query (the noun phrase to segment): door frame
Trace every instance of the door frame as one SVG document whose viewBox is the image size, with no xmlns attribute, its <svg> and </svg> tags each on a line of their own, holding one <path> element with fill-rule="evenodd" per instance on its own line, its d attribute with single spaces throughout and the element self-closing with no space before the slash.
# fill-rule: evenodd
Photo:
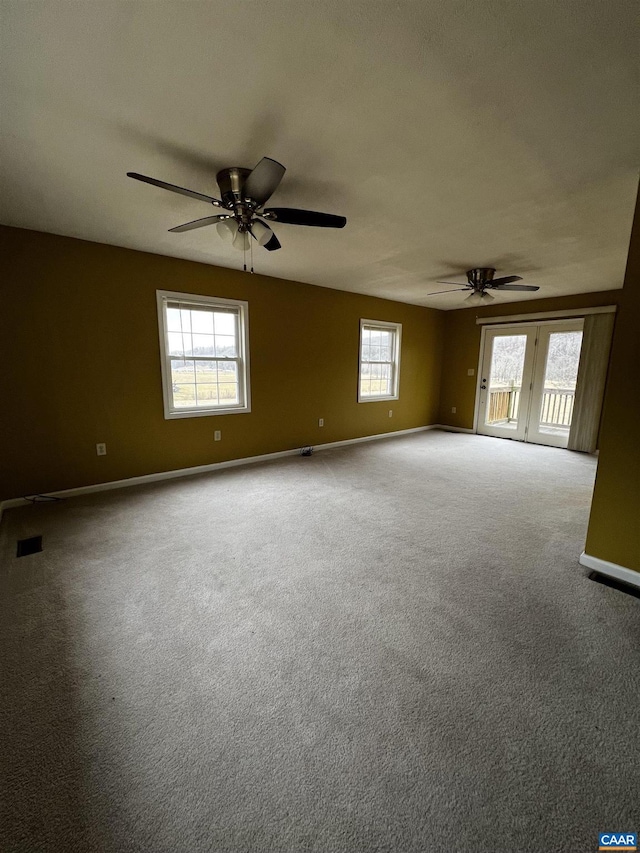
<svg viewBox="0 0 640 853">
<path fill-rule="evenodd" d="M 486 332 L 494 330 L 505 329 L 517 330 L 525 327 L 554 326 L 567 324 L 573 320 L 578 321 L 584 321 L 584 317 L 579 316 L 571 318 L 567 317 L 546 320 L 542 319 L 516 322 L 498 322 L 490 324 L 482 324 L 480 348 L 477 371 L 473 428 L 473 432 L 479 434 L 479 429 L 481 401 L 482 368 L 484 361 L 487 337 Z M 537 345 L 537 334 L 534 352 L 533 368 L 530 381 L 532 382 L 536 371 Z M 529 419 L 529 412 L 526 413 L 527 423 Z M 511 440 L 525 440 L 512 438 Z"/>
</svg>

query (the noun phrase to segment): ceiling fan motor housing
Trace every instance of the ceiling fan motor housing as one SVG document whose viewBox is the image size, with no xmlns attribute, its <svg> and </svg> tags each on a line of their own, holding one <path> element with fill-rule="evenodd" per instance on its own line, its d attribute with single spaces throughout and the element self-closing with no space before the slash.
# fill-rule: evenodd
<svg viewBox="0 0 640 853">
<path fill-rule="evenodd" d="M 221 193 L 222 200 L 228 210 L 233 210 L 241 230 L 249 230 L 255 205 L 246 199 L 243 192 L 245 182 L 252 170 L 240 167 L 231 167 L 218 172 L 216 177 Z"/>
<path fill-rule="evenodd" d="M 492 282 L 494 275 L 496 271 L 495 268 L 476 268 L 466 272 L 469 284 L 473 286 L 474 289 L 483 289 Z"/>
</svg>

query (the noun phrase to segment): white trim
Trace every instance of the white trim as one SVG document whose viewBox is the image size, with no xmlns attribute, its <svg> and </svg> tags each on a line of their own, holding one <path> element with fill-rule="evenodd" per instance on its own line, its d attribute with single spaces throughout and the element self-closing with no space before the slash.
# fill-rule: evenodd
<svg viewBox="0 0 640 853">
<path fill-rule="evenodd" d="M 614 313 L 618 310 L 616 305 L 587 308 L 566 309 L 546 312 L 538 312 L 526 314 L 497 316 L 482 318 L 476 318 L 476 324 L 481 325 L 496 323 L 500 324 L 504 323 L 534 320 L 541 320 L 555 318 L 565 318 L 582 317 L 589 314 Z"/>
<path fill-rule="evenodd" d="M 403 324 L 391 321 L 370 320 L 360 318 L 358 369 L 357 399 L 359 403 L 386 401 L 399 400 L 400 369 L 402 325 Z M 393 394 L 384 396 L 361 396 L 360 390 L 361 384 L 362 360 L 362 336 L 364 325 L 371 327 L 376 327 L 385 330 L 394 332 L 394 348 L 392 368 L 393 372 L 392 380 Z"/>
<path fill-rule="evenodd" d="M 583 552 L 578 560 L 580 564 L 601 574 L 624 582 L 630 585 L 640 588 L 640 572 L 619 565 L 587 554 Z"/>
<path fill-rule="evenodd" d="M 257 463 L 300 454 L 301 447 L 288 450 L 191 467 L 144 475 L 135 477 L 44 493 L 45 497 L 68 497 L 140 485 L 215 471 L 221 469 Z M 364 442 L 400 436 L 440 428 L 437 424 L 418 427 L 338 441 L 315 446 L 313 450 L 317 451 Z M 4 510 L 15 507 L 26 505 L 26 497 L 3 500 L 0 504 L 0 521 Z"/>
<path fill-rule="evenodd" d="M 156 290 L 163 398 L 164 416 L 166 420 L 174 419 L 223 415 L 239 413 L 243 414 L 251 412 L 250 375 L 248 302 L 210 296 L 169 291 Z M 166 321 L 166 305 L 168 301 L 184 302 L 195 307 L 199 305 L 227 305 L 236 309 L 238 340 L 239 367 L 238 372 L 239 391 L 244 401 L 242 405 L 216 408 L 179 409 L 173 408 L 171 402 L 173 398 L 171 384 L 171 376 L 168 367 L 168 331 Z"/>
</svg>

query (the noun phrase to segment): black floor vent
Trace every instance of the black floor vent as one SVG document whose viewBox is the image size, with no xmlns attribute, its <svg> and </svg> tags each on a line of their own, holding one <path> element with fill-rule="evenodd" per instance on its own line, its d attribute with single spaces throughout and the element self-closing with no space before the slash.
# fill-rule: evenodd
<svg viewBox="0 0 640 853">
<path fill-rule="evenodd" d="M 640 589 L 626 583 L 604 575 L 602 575 L 595 571 L 593 571 L 587 576 L 592 580 L 640 599 Z"/>
<path fill-rule="evenodd" d="M 17 557 L 21 557 L 43 551 L 42 542 L 42 536 L 40 535 L 17 541 Z"/>
</svg>

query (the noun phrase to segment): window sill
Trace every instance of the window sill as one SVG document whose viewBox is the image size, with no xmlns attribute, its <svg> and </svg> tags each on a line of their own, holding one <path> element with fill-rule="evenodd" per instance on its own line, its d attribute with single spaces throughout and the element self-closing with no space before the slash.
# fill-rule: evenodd
<svg viewBox="0 0 640 853">
<path fill-rule="evenodd" d="M 250 413 L 250 407 L 233 407 L 235 408 L 204 409 L 192 410 L 188 409 L 165 412 L 165 419 L 176 419 L 197 417 L 210 416 L 225 415 L 243 413 Z"/>
<path fill-rule="evenodd" d="M 399 399 L 398 395 L 393 396 L 387 396 L 365 397 L 358 397 L 358 402 L 361 403 L 376 402 L 391 401 L 395 401 Z"/>
</svg>

